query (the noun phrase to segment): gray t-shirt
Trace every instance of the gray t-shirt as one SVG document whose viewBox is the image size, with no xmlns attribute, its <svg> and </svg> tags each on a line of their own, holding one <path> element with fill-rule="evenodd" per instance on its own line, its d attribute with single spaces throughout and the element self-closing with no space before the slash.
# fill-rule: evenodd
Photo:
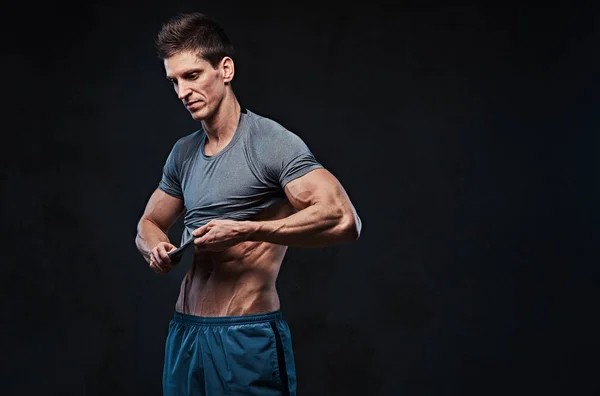
<svg viewBox="0 0 600 396">
<path fill-rule="evenodd" d="M 245 109 L 241 114 L 239 124 L 233 138 L 226 147 L 213 156 L 207 156 L 204 151 L 206 135 L 202 129 L 181 138 L 176 142 L 165 163 L 159 188 L 170 195 L 184 200 L 186 211 L 184 222 L 185 228 L 181 239 L 182 243 L 190 239 L 192 231 L 214 219 L 243 220 L 257 214 L 266 208 L 286 198 L 283 190 L 287 183 L 315 169 L 323 167 L 316 159 L 302 139 L 276 122 Z"/>
</svg>

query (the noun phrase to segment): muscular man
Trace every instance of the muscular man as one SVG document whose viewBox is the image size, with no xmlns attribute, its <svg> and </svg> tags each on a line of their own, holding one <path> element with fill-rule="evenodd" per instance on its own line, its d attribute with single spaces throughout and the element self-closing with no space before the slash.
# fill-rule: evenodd
<svg viewBox="0 0 600 396">
<path fill-rule="evenodd" d="M 136 245 L 152 270 L 160 274 L 167 274 L 179 259 L 168 257 L 177 248 L 169 242 L 168 231 L 180 215 L 184 215 L 184 231 L 181 242 L 193 239 L 193 263 L 183 280 L 166 341 L 163 377 L 164 395 L 267 395 L 296 394 L 296 378 L 290 331 L 281 314 L 276 281 L 287 247 L 319 247 L 356 240 L 360 234 L 361 222 L 348 196 L 338 180 L 317 161 L 302 139 L 276 122 L 239 106 L 231 84 L 234 74 L 233 48 L 222 28 L 212 20 L 198 12 L 177 16 L 164 24 L 157 38 L 157 49 L 175 91 L 194 119 L 200 121 L 200 129 L 179 139 L 173 147 L 165 163 L 161 180 L 149 200 L 137 229 Z"/>
</svg>

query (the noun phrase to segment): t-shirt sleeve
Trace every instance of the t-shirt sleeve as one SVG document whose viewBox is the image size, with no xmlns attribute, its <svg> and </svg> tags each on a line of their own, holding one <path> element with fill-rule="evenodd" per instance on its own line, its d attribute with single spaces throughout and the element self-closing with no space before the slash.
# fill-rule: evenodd
<svg viewBox="0 0 600 396">
<path fill-rule="evenodd" d="M 269 138 L 260 145 L 261 149 L 259 154 L 262 159 L 261 163 L 265 167 L 264 171 L 272 182 L 277 183 L 282 189 L 290 182 L 316 169 L 323 168 L 323 165 L 317 161 L 315 157 L 306 144 L 299 136 L 283 128 L 279 128 L 276 133 L 270 134 Z"/>
<path fill-rule="evenodd" d="M 179 160 L 179 154 L 178 145 L 176 144 L 169 154 L 163 168 L 162 176 L 158 188 L 170 195 L 177 198 L 183 199 L 183 194 L 181 184 L 181 179 L 180 175 L 181 163 Z"/>
</svg>

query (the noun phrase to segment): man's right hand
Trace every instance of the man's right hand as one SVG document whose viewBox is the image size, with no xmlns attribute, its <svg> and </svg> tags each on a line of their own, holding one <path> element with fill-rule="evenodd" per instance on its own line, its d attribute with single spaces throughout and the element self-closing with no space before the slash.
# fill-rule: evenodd
<svg viewBox="0 0 600 396">
<path fill-rule="evenodd" d="M 149 257 L 150 260 L 149 263 L 150 268 L 157 273 L 162 274 L 167 274 L 171 269 L 177 262 L 171 259 L 168 255 L 169 252 L 176 249 L 177 247 L 167 242 L 159 242 L 151 251 Z"/>
</svg>

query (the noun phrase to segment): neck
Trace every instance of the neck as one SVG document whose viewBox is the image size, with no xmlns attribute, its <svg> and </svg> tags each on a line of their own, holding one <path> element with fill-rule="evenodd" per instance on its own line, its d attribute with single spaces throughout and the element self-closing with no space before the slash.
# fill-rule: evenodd
<svg viewBox="0 0 600 396">
<path fill-rule="evenodd" d="M 202 120 L 202 125 L 208 139 L 218 141 L 233 136 L 237 128 L 241 111 L 241 107 L 232 91 L 227 89 L 226 94 L 213 115 Z"/>
</svg>

